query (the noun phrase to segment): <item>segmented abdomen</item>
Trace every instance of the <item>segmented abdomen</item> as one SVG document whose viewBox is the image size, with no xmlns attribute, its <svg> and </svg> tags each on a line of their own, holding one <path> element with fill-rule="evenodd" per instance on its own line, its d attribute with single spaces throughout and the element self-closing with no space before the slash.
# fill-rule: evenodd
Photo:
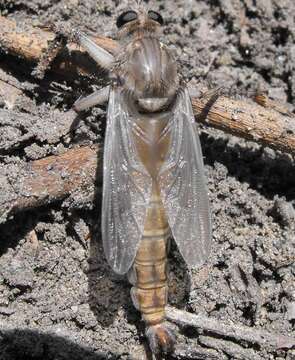
<svg viewBox="0 0 295 360">
<path fill-rule="evenodd" d="M 162 203 L 159 196 L 158 191 L 154 189 L 150 205 L 148 209 L 145 224 L 144 231 L 131 273 L 129 277 L 130 281 L 134 285 L 131 290 L 131 294 L 134 305 L 142 314 L 143 318 L 148 325 L 155 325 L 163 321 L 165 314 L 165 306 L 167 302 L 168 291 L 167 280 L 167 240 L 170 233 L 168 224 Z"/>
</svg>

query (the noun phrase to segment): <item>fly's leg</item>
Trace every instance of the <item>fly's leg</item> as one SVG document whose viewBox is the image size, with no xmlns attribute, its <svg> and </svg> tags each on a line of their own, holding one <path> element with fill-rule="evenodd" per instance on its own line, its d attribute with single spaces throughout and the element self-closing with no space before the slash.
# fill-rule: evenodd
<svg viewBox="0 0 295 360">
<path fill-rule="evenodd" d="M 114 61 L 114 56 L 104 49 L 96 44 L 95 42 L 85 35 L 83 33 L 77 32 L 75 35 L 75 39 L 77 43 L 81 45 L 96 62 L 103 68 L 107 70 L 110 69 Z"/>
<path fill-rule="evenodd" d="M 217 99 L 221 94 L 223 90 L 223 86 L 215 88 L 200 93 L 195 87 L 189 86 L 188 87 L 189 94 L 191 98 L 198 98 L 211 100 L 212 99 Z"/>
<path fill-rule="evenodd" d="M 106 103 L 108 101 L 110 88 L 109 86 L 108 86 L 101 89 L 86 97 L 78 99 L 74 104 L 73 106 L 74 110 L 78 112 L 81 111 L 85 110 L 96 105 L 102 105 Z"/>
<path fill-rule="evenodd" d="M 197 91 L 196 89 L 192 87 L 188 87 L 188 91 L 191 98 L 194 98 L 199 99 L 203 101 L 205 100 L 206 101 L 206 105 L 205 106 L 200 114 L 198 114 L 197 119 L 206 119 L 207 116 L 210 109 L 217 100 L 219 97 L 223 89 L 223 87 L 213 88 L 215 89 L 208 90 L 200 94 L 199 91 L 197 95 Z M 198 131 L 198 126 L 197 122 L 193 124 L 195 131 Z"/>
</svg>

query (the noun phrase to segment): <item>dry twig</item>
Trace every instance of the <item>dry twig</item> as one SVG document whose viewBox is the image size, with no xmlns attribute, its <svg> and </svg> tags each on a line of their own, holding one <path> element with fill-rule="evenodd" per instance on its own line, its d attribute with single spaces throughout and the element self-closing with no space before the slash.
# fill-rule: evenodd
<svg viewBox="0 0 295 360">
<path fill-rule="evenodd" d="M 263 348 L 280 349 L 288 349 L 295 348 L 295 338 L 278 334 L 271 333 L 266 331 L 253 328 L 241 325 L 231 324 L 224 324 L 219 320 L 207 317 L 203 315 L 196 315 L 170 307 L 167 307 L 166 316 L 168 320 L 184 326 L 191 326 L 202 330 L 209 333 L 240 342 L 246 342 L 252 344 L 257 344 Z"/>
<path fill-rule="evenodd" d="M 289 110 L 285 104 L 281 104 L 277 102 L 272 100 L 267 96 L 265 94 L 261 93 L 258 92 L 255 96 L 254 99 L 255 102 L 260 105 L 266 108 L 275 110 L 283 115 L 286 115 L 293 118 L 295 122 L 295 115 L 289 111 Z"/>
<path fill-rule="evenodd" d="M 199 122 L 204 123 L 212 127 L 219 129 L 236 136 L 262 144 L 271 148 L 292 154 L 295 154 L 295 119 L 288 116 L 281 115 L 276 111 L 272 109 L 267 109 L 255 104 L 251 102 L 230 99 L 225 97 L 220 97 L 214 103 L 206 98 L 200 99 L 192 98 L 194 112 Z"/>
</svg>

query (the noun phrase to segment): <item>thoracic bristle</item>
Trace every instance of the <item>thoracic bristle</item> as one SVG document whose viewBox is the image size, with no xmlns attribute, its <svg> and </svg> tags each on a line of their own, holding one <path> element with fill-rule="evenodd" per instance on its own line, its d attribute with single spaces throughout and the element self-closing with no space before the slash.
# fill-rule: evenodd
<svg viewBox="0 0 295 360">
<path fill-rule="evenodd" d="M 175 340 L 175 336 L 172 330 L 167 327 L 162 323 L 157 325 L 147 327 L 146 334 L 147 340 L 148 338 L 150 348 L 153 353 L 157 355 L 160 354 L 164 354 L 162 355 L 168 354 L 174 351 Z"/>
</svg>

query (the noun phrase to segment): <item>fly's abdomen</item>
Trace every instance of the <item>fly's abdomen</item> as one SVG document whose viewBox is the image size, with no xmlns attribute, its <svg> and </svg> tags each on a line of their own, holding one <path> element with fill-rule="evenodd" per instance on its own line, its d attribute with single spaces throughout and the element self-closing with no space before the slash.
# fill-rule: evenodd
<svg viewBox="0 0 295 360">
<path fill-rule="evenodd" d="M 130 277 L 130 281 L 134 286 L 131 290 L 132 299 L 135 307 L 142 313 L 143 318 L 147 324 L 156 324 L 163 321 L 165 306 L 167 302 L 167 295 L 168 291 L 167 284 L 167 239 L 169 235 L 169 228 L 163 207 L 159 197 L 154 195 L 147 211 L 147 215 L 143 234 Z"/>
<path fill-rule="evenodd" d="M 129 275 L 129 281 L 134 285 L 131 290 L 131 296 L 135 307 L 142 313 L 142 317 L 147 326 L 147 334 L 151 346 L 156 353 L 160 349 L 167 353 L 173 347 L 174 337 L 170 330 L 162 324 L 165 318 L 165 307 L 167 303 L 168 295 L 167 272 L 167 244 L 170 231 L 163 206 L 159 196 L 154 189 L 154 191 L 151 202 L 147 211 L 147 215 L 143 235 L 135 260 L 133 267 Z"/>
</svg>

